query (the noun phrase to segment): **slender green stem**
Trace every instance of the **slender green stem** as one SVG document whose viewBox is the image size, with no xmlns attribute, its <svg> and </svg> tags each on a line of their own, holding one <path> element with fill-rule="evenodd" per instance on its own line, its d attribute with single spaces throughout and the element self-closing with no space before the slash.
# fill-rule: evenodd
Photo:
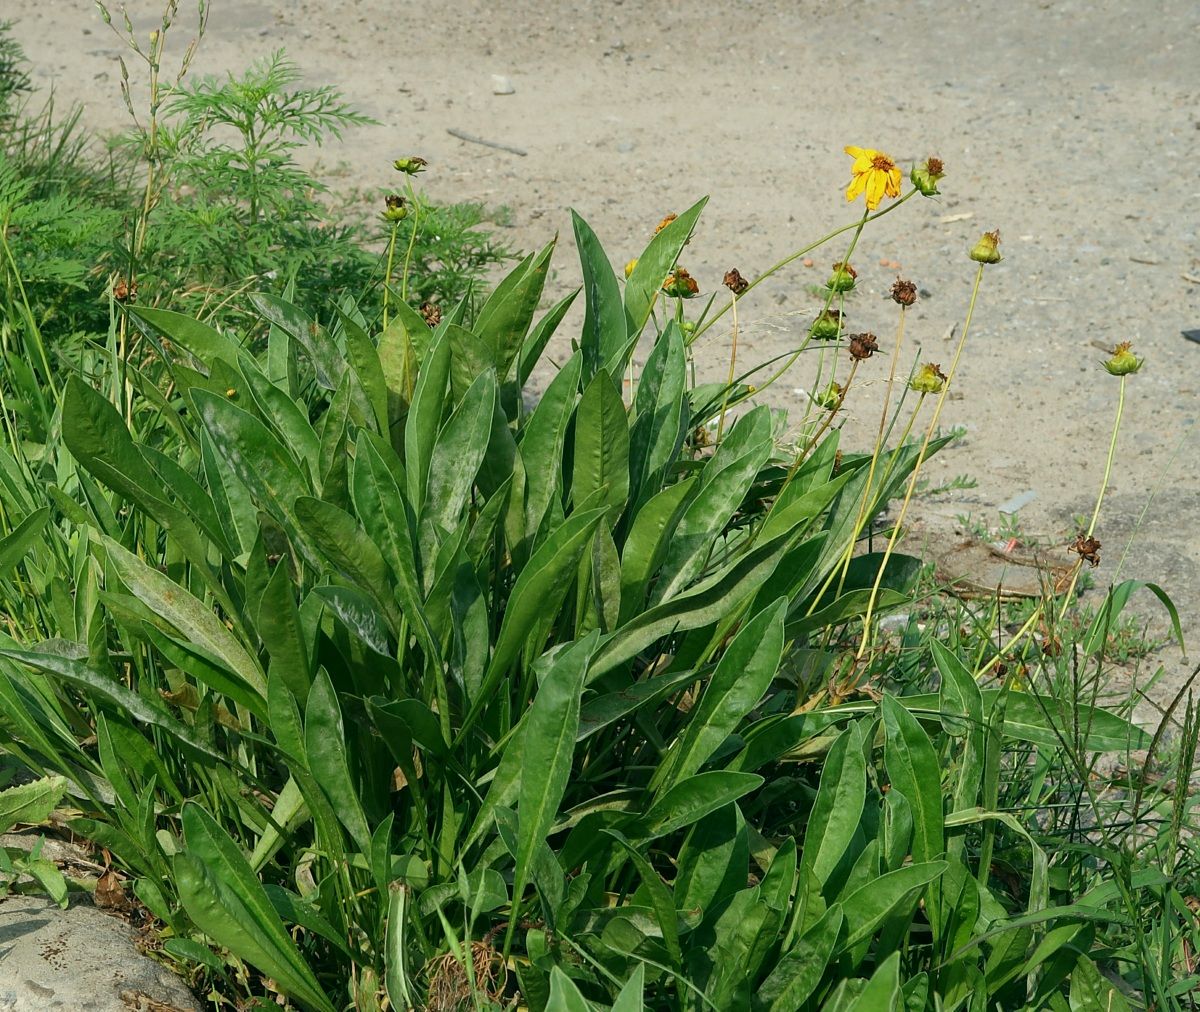
<svg viewBox="0 0 1200 1012">
<path fill-rule="evenodd" d="M 743 297 L 761 283 L 786 266 L 841 234 L 854 229 L 860 232 L 865 223 L 879 218 L 900 206 L 918 191 L 914 189 L 903 195 L 885 208 L 872 214 L 868 212 L 861 218 L 836 229 L 810 244 L 792 253 L 776 263 L 749 283 L 739 297 Z M 693 341 L 697 339 L 731 309 L 731 304 L 727 304 L 702 325 L 693 336 Z"/>
<path fill-rule="evenodd" d="M 863 635 L 855 656 L 861 658 L 868 648 L 871 637 L 871 624 L 879 591 L 886 568 L 897 541 L 925 459 L 939 420 L 942 409 L 948 396 L 969 331 L 983 274 L 984 264 L 980 263 L 977 270 L 961 337 L 956 347 L 952 361 L 911 474 L 903 501 L 873 584 L 864 619 Z"/>
<path fill-rule="evenodd" d="M 420 205 L 417 201 L 410 182 L 407 188 L 410 202 L 413 209 L 412 227 L 402 269 L 401 292 L 401 300 L 407 302 L 407 287 L 413 252 L 418 231 L 421 212 Z"/>
<path fill-rule="evenodd" d="M 736 292 L 731 299 L 732 315 L 732 339 L 727 380 L 724 392 L 716 437 L 716 443 L 720 443 L 724 429 L 729 400 L 729 396 L 733 386 L 735 373 L 738 337 L 737 300 Z"/>
<path fill-rule="evenodd" d="M 1117 409 L 1111 434 L 1103 477 L 1090 523 L 1085 534 L 1085 538 L 1091 538 L 1095 531 L 1111 475 L 1125 403 L 1127 375 L 1120 376 L 1120 383 Z M 1071 604 L 1084 560 L 1081 555 L 1074 567 L 1069 587 L 1064 595 L 1058 617 L 1061 622 Z"/>
<path fill-rule="evenodd" d="M 390 287 L 393 270 L 394 255 L 398 230 L 400 222 L 393 222 L 391 226 L 391 232 L 388 245 L 383 293 L 382 320 L 383 329 L 387 329 L 389 317 L 389 309 Z"/>
</svg>

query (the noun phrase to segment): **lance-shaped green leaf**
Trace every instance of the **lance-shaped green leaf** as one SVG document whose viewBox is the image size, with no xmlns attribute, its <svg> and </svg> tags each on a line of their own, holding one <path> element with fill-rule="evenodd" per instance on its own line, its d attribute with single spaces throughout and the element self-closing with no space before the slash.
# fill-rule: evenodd
<svg viewBox="0 0 1200 1012">
<path fill-rule="evenodd" d="M 527 884 L 537 848 L 543 845 L 555 821 L 570 776 L 579 721 L 580 703 L 585 672 L 598 643 L 598 633 L 593 633 L 559 653 L 541 677 L 536 694 L 524 720 L 524 762 L 519 791 L 518 812 L 518 835 L 513 884 L 513 901 L 517 904 Z"/>
<path fill-rule="evenodd" d="M 166 575 L 151 567 L 110 538 L 101 536 L 110 563 L 125 586 L 149 609 L 177 630 L 186 641 L 192 642 L 223 663 L 247 685 L 266 699 L 266 679 L 257 661 L 233 633 L 229 631 L 211 609 Z"/>
<path fill-rule="evenodd" d="M 363 854 L 370 854 L 371 835 L 359 798 L 359 793 L 351 774 L 343 719 L 335 691 L 327 673 L 322 669 L 314 680 L 307 702 L 304 719 L 304 743 L 308 767 L 340 821 Z"/>
<path fill-rule="evenodd" d="M 909 801 L 913 815 L 913 858 L 919 862 L 930 861 L 944 853 L 941 768 L 937 755 L 926 733 L 913 715 L 891 695 L 885 695 L 881 703 L 885 735 L 885 763 L 891 782 Z"/>
<path fill-rule="evenodd" d="M 248 297 L 262 319 L 284 330 L 307 354 L 313 366 L 317 382 L 327 390 L 336 389 L 346 368 L 339 350 L 315 321 L 311 320 L 302 310 L 285 300 L 266 292 L 254 292 Z"/>
<path fill-rule="evenodd" d="M 728 737 L 762 697 L 779 667 L 784 645 L 783 623 L 787 602 L 781 599 L 745 624 L 729 645 L 717 666 L 698 705 L 692 710 L 684 735 L 661 768 L 662 774 L 654 778 L 657 794 L 661 795 L 682 781 L 692 776 Z"/>
<path fill-rule="evenodd" d="M 568 424 L 575 409 L 579 380 L 582 370 L 582 355 L 577 351 L 558 371 L 525 424 L 519 448 L 525 472 L 526 489 L 525 508 L 527 532 L 537 532 L 554 495 L 560 491 L 563 451 Z"/>
<path fill-rule="evenodd" d="M 232 839 L 199 805 L 190 803 L 183 807 L 182 819 L 187 850 L 174 856 L 174 871 L 180 898 L 190 918 L 205 934 L 272 978 L 283 993 L 318 1012 L 334 1012 L 334 1008 L 277 914 L 265 890 Z"/>
<path fill-rule="evenodd" d="M 0 542 L 0 576 L 8 576 L 8 571 L 23 559 L 38 540 L 50 516 L 50 507 L 44 507 L 29 514 L 5 537 Z"/>
<path fill-rule="evenodd" d="M 808 822 L 802 851 L 801 874 L 802 882 L 810 870 L 822 886 L 827 882 L 860 828 L 867 787 L 862 728 L 858 722 L 853 722 L 839 736 L 829 751 L 822 769 L 819 787 Z"/>
<path fill-rule="evenodd" d="M 607 371 L 600 369 L 588 384 L 576 410 L 572 496 L 576 505 L 592 501 L 591 496 L 601 492 L 598 504 L 607 505 L 611 524 L 618 519 L 628 496 L 629 488 L 629 436 L 626 412 L 621 396 Z"/>
<path fill-rule="evenodd" d="M 542 295 L 550 259 L 553 253 L 556 241 L 552 239 L 538 254 L 530 254 L 495 288 L 477 315 L 473 331 L 491 349 L 496 365 L 498 378 L 507 379 L 521 349 Z"/>
<path fill-rule="evenodd" d="M 682 334 L 677 324 L 672 320 L 657 340 L 639 379 L 634 402 L 635 418 L 630 435 L 630 471 L 638 502 L 642 502 L 660 490 L 670 465 L 675 461 L 686 434 L 688 416 L 686 404 L 686 358 Z"/>
<path fill-rule="evenodd" d="M 207 370 L 215 360 L 219 360 L 237 368 L 240 360 L 238 345 L 216 329 L 187 315 L 168 310 L 143 306 L 127 305 L 125 309 L 143 331 L 147 329 L 166 338 L 174 345 L 184 350 Z"/>
<path fill-rule="evenodd" d="M 580 343 L 584 359 L 584 379 L 589 380 L 599 369 L 608 367 L 616 375 L 624 371 L 622 356 L 629 342 L 626 320 L 619 286 L 609 259 L 594 232 L 578 214 L 572 211 L 572 221 L 584 279 L 585 315 Z"/>
</svg>

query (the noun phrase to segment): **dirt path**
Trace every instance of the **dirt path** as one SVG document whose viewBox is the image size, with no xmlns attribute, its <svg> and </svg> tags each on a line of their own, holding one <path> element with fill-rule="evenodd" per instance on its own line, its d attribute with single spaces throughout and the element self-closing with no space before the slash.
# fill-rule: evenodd
<svg viewBox="0 0 1200 1012">
<path fill-rule="evenodd" d="M 1200 9 L 1190 0 L 1071 2 L 775 2 L 644 4 L 628 2 L 397 4 L 375 0 L 286 3 L 217 1 L 194 69 L 198 74 L 233 70 L 282 45 L 314 83 L 332 83 L 383 125 L 358 130 L 319 156 L 338 171 L 333 186 L 389 186 L 391 158 L 412 152 L 432 162 L 425 184 L 434 195 L 512 207 L 511 243 L 532 248 L 560 231 L 559 287 L 574 278 L 568 206 L 587 217 L 618 264 L 635 255 L 661 216 L 709 193 L 711 200 L 687 264 L 707 294 L 735 264 L 748 276 L 853 215 L 841 197 L 850 164 L 842 145 L 874 146 L 908 160 L 936 152 L 949 168 L 940 201 L 914 201 L 867 233 L 855 256 L 861 284 L 849 308 L 851 326 L 892 338 L 896 313 L 883 297 L 898 271 L 879 264 L 894 261 L 927 292 L 911 316 L 903 367 L 918 353 L 945 364 L 952 346 L 943 336 L 965 310 L 972 271 L 964 252 L 983 229 L 1001 228 L 1005 261 L 987 273 L 955 397 L 944 422 L 967 427 L 965 440 L 935 464 L 934 478 L 969 473 L 978 487 L 920 503 L 920 513 L 934 537 L 950 538 L 959 513 L 998 527 L 997 506 L 1028 489 L 1036 495 L 1018 514 L 1023 531 L 1065 545 L 1076 514 L 1089 513 L 1100 481 L 1117 390 L 1093 344 L 1131 339 L 1148 363 L 1132 381 L 1117 463 L 1098 533 L 1106 548 L 1096 583 L 1127 577 L 1158 580 L 1178 601 L 1193 652 L 1200 633 L 1200 468 L 1195 422 L 1200 402 L 1200 347 L 1179 333 L 1200 326 L 1200 172 Z M 115 59 L 121 48 L 86 0 L 6 0 L 42 84 L 53 83 L 61 99 L 87 101 L 89 121 L 103 128 L 123 126 Z M 837 244 L 761 287 L 743 308 L 743 361 L 753 363 L 795 346 L 817 304 L 809 290 L 844 249 Z M 885 364 L 870 361 L 848 405 L 847 443 L 862 445 L 873 425 Z M 769 394 L 795 410 L 812 378 L 811 355 Z M 729 334 L 716 327 L 698 350 L 701 370 L 718 376 L 727 360 Z M 1175 649 L 1155 658 L 1169 668 L 1157 698 L 1168 697 L 1188 669 Z M 526 150 L 524 158 L 454 139 L 450 127 Z M 134 0 L 134 23 L 148 31 L 158 19 L 162 0 Z M 507 76 L 515 93 L 493 95 L 493 74 Z M 1142 605 L 1162 629 L 1148 594 Z M 191 29 L 178 30 L 176 53 Z"/>
</svg>

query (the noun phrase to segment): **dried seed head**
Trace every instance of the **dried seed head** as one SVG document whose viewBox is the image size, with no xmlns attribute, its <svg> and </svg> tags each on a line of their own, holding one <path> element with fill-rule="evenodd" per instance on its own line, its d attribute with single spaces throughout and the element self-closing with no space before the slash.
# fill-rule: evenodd
<svg viewBox="0 0 1200 1012">
<path fill-rule="evenodd" d="M 115 283 L 113 287 L 113 298 L 118 302 L 124 303 L 136 300 L 138 292 L 138 286 L 136 280 L 130 280 L 124 277 L 120 277 Z"/>
<path fill-rule="evenodd" d="M 929 157 L 921 164 L 913 167 L 910 174 L 910 180 L 919 192 L 925 196 L 933 196 L 939 193 L 937 184 L 944 175 L 944 167 L 941 159 L 934 157 Z"/>
<path fill-rule="evenodd" d="M 735 267 L 725 273 L 723 281 L 724 285 L 735 295 L 739 295 L 745 291 L 749 286 L 749 282 L 747 282 Z"/>
<path fill-rule="evenodd" d="M 416 156 L 410 156 L 398 159 L 393 163 L 395 169 L 409 175 L 414 175 L 424 171 L 428 163 L 426 159 Z"/>
<path fill-rule="evenodd" d="M 1102 543 L 1094 537 L 1080 533 L 1076 538 L 1073 544 L 1068 547 L 1068 551 L 1079 554 L 1081 561 L 1087 561 L 1094 569 L 1099 563 L 1099 551 Z"/>
<path fill-rule="evenodd" d="M 382 214 L 385 221 L 397 223 L 405 219 L 409 212 L 406 199 L 401 195 L 392 193 L 385 197 L 385 209 Z"/>
<path fill-rule="evenodd" d="M 426 323 L 432 328 L 437 326 L 441 322 L 442 314 L 440 306 L 436 303 L 429 301 L 425 301 L 420 305 L 419 310 Z"/>
<path fill-rule="evenodd" d="M 879 350 L 875 335 L 865 332 L 851 336 L 849 348 L 851 357 L 857 360 L 864 360 L 870 358 L 872 354 Z"/>
<path fill-rule="evenodd" d="M 910 307 L 917 301 L 917 288 L 914 282 L 898 277 L 891 289 L 891 298 L 901 306 Z"/>
<path fill-rule="evenodd" d="M 909 387 L 915 392 L 926 394 L 940 393 L 945 385 L 947 378 L 941 371 L 939 365 L 931 363 L 925 363 L 912 378 L 909 383 Z"/>
</svg>

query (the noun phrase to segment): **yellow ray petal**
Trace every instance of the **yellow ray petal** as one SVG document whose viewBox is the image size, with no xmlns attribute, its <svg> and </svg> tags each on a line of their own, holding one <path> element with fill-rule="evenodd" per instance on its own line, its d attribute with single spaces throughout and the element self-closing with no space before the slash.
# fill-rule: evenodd
<svg viewBox="0 0 1200 1012">
<path fill-rule="evenodd" d="M 859 174 L 853 178 L 846 191 L 846 197 L 848 202 L 852 202 L 864 191 L 867 181 L 867 176 L 864 174 Z"/>
</svg>

